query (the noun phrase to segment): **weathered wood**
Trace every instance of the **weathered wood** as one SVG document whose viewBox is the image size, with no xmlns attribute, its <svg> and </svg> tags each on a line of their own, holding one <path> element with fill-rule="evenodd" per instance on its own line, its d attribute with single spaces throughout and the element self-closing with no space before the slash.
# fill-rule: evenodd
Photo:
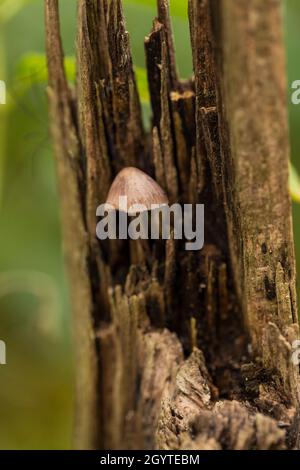
<svg viewBox="0 0 300 470">
<path fill-rule="evenodd" d="M 46 29 L 46 44 L 48 61 L 49 79 L 48 91 L 51 120 L 51 127 L 55 149 L 58 179 L 61 202 L 61 215 L 64 234 L 64 246 L 67 268 L 70 281 L 74 320 L 75 365 L 77 370 L 76 379 L 76 423 L 75 432 L 77 445 L 81 448 L 93 448 L 97 445 L 98 411 L 97 413 L 98 393 L 97 387 L 98 381 L 97 359 L 93 315 L 93 303 L 91 287 L 91 274 L 89 264 L 90 255 L 84 203 L 84 178 L 82 156 L 75 109 L 76 105 L 66 79 L 63 60 L 63 52 L 60 37 L 58 9 L 58 0 L 46 0 L 45 5 Z"/>
<path fill-rule="evenodd" d="M 216 26 L 221 33 L 218 39 L 222 57 L 220 73 L 220 88 L 223 99 L 226 120 L 229 129 L 228 138 L 223 133 L 223 169 L 223 183 L 227 209 L 228 237 L 235 280 L 247 328 L 251 336 L 254 351 L 261 356 L 264 364 L 267 368 L 276 370 L 279 376 L 277 385 L 298 407 L 299 393 L 298 369 L 291 362 L 291 342 L 298 337 L 298 326 L 295 284 L 295 261 L 291 214 L 291 206 L 288 190 L 289 139 L 287 126 L 286 85 L 280 2 L 271 0 L 246 2 L 230 1 L 219 2 Z"/>
<path fill-rule="evenodd" d="M 189 14 L 194 71 L 194 78 L 186 82 L 178 80 L 168 0 L 157 0 L 158 16 L 145 43 L 148 76 L 153 116 L 151 135 L 147 139 L 144 133 L 129 43 L 120 0 L 78 0 L 77 79 L 75 93 L 71 90 L 65 79 L 58 16 L 58 2 L 46 0 L 47 51 L 49 68 L 49 99 L 62 203 L 62 217 L 73 304 L 77 353 L 77 417 L 75 447 L 82 448 L 126 449 L 283 449 L 299 447 L 299 373 L 291 361 L 291 344 L 298 334 L 295 292 L 295 273 L 290 204 L 287 185 L 288 165 L 288 145 L 280 3 L 274 0 L 189 0 Z M 96 207 L 105 200 L 112 179 L 122 167 L 135 165 L 151 174 L 167 192 L 171 202 L 205 203 L 205 246 L 201 252 L 186 252 L 182 243 L 172 239 L 165 242 L 118 241 L 100 242 L 96 239 Z"/>
</svg>

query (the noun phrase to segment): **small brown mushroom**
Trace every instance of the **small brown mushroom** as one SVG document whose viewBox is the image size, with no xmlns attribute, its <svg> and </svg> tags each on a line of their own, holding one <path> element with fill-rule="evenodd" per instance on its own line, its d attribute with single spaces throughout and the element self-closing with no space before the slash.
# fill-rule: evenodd
<svg viewBox="0 0 300 470">
<path fill-rule="evenodd" d="M 128 215 L 135 215 L 137 211 L 136 207 L 140 206 L 146 210 L 151 210 L 154 206 L 158 207 L 166 205 L 169 203 L 167 195 L 159 185 L 152 178 L 142 171 L 134 167 L 126 167 L 117 174 L 111 186 L 107 197 L 106 204 L 120 211 L 124 211 L 124 207 L 119 205 L 123 197 L 127 197 L 127 209 Z M 131 210 L 134 206 L 135 208 Z"/>
</svg>

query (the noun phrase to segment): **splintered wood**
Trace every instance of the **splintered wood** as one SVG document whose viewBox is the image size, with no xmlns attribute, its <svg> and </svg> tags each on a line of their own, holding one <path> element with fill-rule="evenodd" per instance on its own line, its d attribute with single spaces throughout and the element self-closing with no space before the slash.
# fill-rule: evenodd
<svg viewBox="0 0 300 470">
<path fill-rule="evenodd" d="M 285 98 L 283 47 L 281 31 L 280 3 L 272 0 L 188 0 L 194 77 L 184 83 L 178 76 L 168 0 L 157 0 L 158 13 L 144 42 L 152 112 L 152 128 L 148 136 L 144 130 L 128 34 L 120 0 L 79 0 L 77 24 L 77 72 L 75 88 L 66 81 L 59 23 L 58 0 L 45 0 L 46 40 L 49 74 L 48 95 L 61 201 L 64 242 L 73 305 L 76 358 L 76 421 L 73 445 L 83 449 L 293 449 L 299 447 L 299 370 L 291 363 L 293 341 L 299 336 L 295 292 L 295 269 L 290 204 L 287 187 L 289 150 Z M 166 192 L 170 203 L 205 203 L 205 247 L 199 252 L 185 252 L 184 244 L 172 237 L 169 241 L 111 240 L 100 242 L 96 237 L 96 208 L 105 201 L 112 182 L 118 171 L 134 165 L 152 176 Z"/>
</svg>

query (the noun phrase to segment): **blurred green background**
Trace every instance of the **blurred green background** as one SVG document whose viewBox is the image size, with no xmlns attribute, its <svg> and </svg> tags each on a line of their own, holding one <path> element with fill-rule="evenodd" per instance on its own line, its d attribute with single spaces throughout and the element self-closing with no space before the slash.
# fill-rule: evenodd
<svg viewBox="0 0 300 470">
<path fill-rule="evenodd" d="M 0 212 L 1 216 L 0 245 L 0 338 L 7 343 L 7 365 L 0 365 L 0 449 L 67 449 L 71 447 L 71 433 L 73 410 L 73 372 L 70 312 L 62 259 L 61 238 L 54 166 L 47 120 L 47 104 L 45 89 L 47 76 L 44 53 L 43 0 L 0 0 L 0 80 L 6 80 L 8 91 L 8 103 L 0 108 Z M 143 38 L 149 32 L 156 13 L 154 0 L 124 0 L 125 10 L 142 97 L 146 126 L 149 121 L 149 107 L 147 103 L 147 89 L 145 76 Z M 290 97 L 290 82 L 300 78 L 299 46 L 300 40 L 300 0 L 284 0 L 285 30 L 289 84 L 287 93 Z M 186 9 L 187 0 L 171 0 L 171 4 L 179 68 L 182 77 L 188 77 L 192 70 Z M 63 38 L 70 79 L 74 74 L 74 49 L 76 6 L 76 0 L 63 0 L 61 6 Z M 300 107 L 290 105 L 291 159 L 300 173 Z M 298 248 L 298 259 L 300 264 L 300 204 L 293 207 L 296 244 Z"/>
</svg>

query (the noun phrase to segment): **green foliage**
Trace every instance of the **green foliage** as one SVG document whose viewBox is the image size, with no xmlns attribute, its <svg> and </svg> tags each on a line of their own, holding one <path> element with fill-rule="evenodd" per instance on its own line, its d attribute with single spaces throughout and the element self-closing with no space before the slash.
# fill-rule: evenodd
<svg viewBox="0 0 300 470">
<path fill-rule="evenodd" d="M 48 75 L 46 59 L 45 54 L 37 53 L 31 52 L 33 53 L 27 53 L 22 56 L 16 68 L 15 79 L 19 82 L 23 82 L 24 92 L 33 85 L 39 83 L 47 83 L 48 79 Z M 65 67 L 67 78 L 72 83 L 75 79 L 75 60 L 73 56 L 65 56 Z"/>
<path fill-rule="evenodd" d="M 146 69 L 145 69 L 141 67 L 135 67 L 135 71 L 140 99 L 142 104 L 149 104 L 150 100 L 149 94 L 148 83 L 147 74 Z"/>
<path fill-rule="evenodd" d="M 293 165 L 291 163 L 290 168 L 290 176 L 289 183 L 290 191 L 293 201 L 300 203 L 300 177 L 297 172 Z"/>
<path fill-rule="evenodd" d="M 171 12 L 173 16 L 177 16 L 181 18 L 186 18 L 187 16 L 187 4 L 188 4 L 187 0 L 171 0 L 170 5 L 171 3 Z M 150 7 L 156 7 L 156 0 L 129 0 L 131 3 L 135 3 L 140 5 L 144 5 Z M 128 0 L 123 0 L 125 4 L 128 3 Z"/>
</svg>

